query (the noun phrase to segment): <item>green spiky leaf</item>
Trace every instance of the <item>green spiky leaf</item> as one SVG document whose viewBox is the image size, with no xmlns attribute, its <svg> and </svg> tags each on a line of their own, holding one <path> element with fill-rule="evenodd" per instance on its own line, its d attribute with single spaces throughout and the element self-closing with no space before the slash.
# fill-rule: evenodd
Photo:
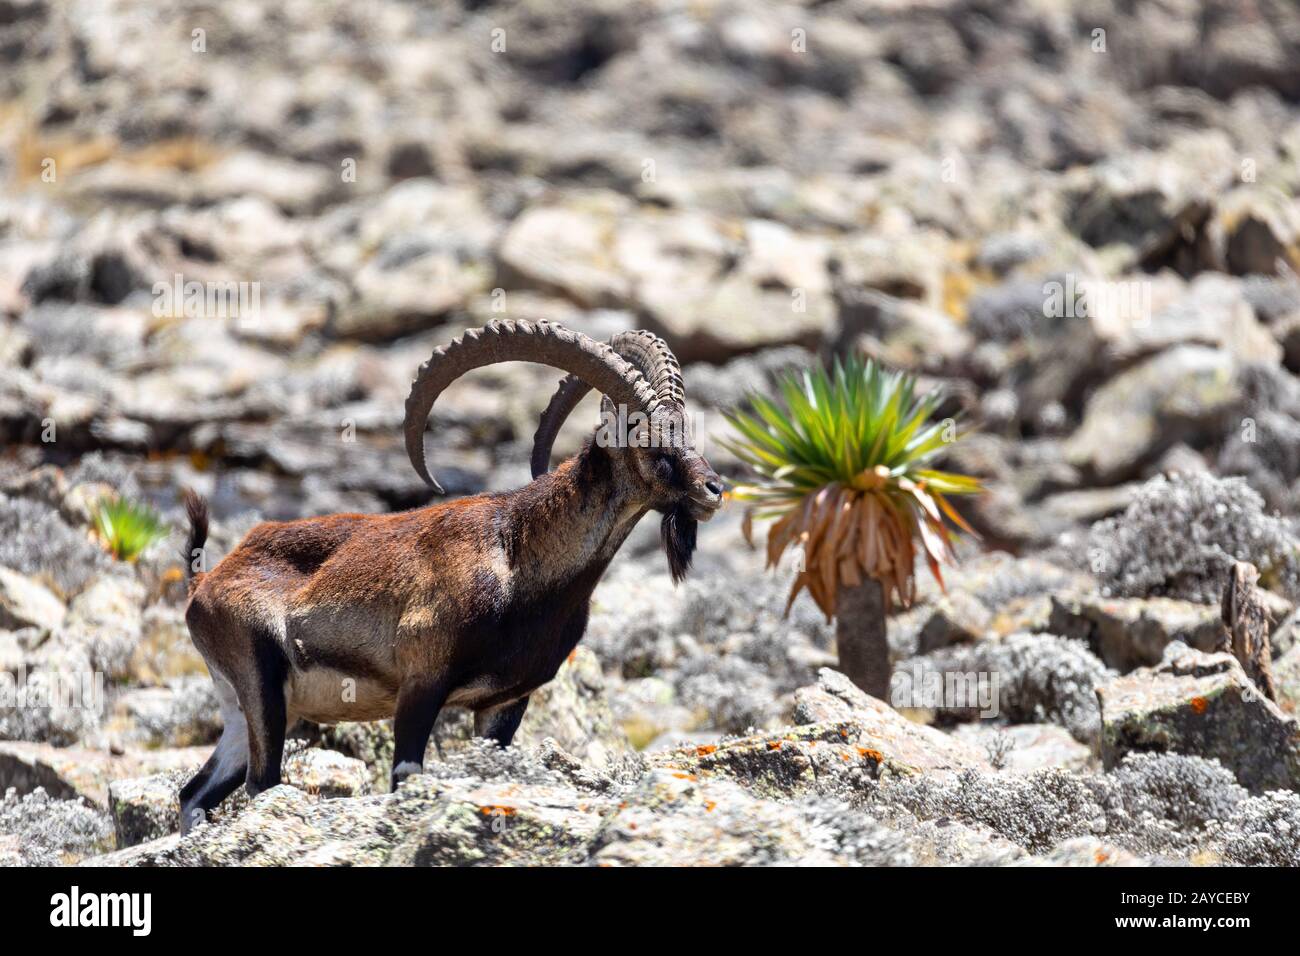
<svg viewBox="0 0 1300 956">
<path fill-rule="evenodd" d="M 155 541 L 165 536 L 168 531 L 158 514 L 147 505 L 122 498 L 102 499 L 95 508 L 94 519 L 96 531 L 110 552 L 119 560 L 134 561 Z"/>
<path fill-rule="evenodd" d="M 807 571 L 798 575 L 792 595 L 806 586 L 829 617 L 834 608 L 834 583 L 852 584 L 864 577 L 875 577 L 905 604 L 910 600 L 916 544 L 940 583 L 939 564 L 951 558 L 950 534 L 945 519 L 961 530 L 971 530 L 944 496 L 980 493 L 981 483 L 971 476 L 939 470 L 934 463 L 960 435 L 955 421 L 933 419 L 944 398 L 937 389 L 918 396 L 915 376 L 884 369 L 872 360 L 854 355 L 825 367 L 787 374 L 777 381 L 776 398 L 752 394 L 749 411 L 737 410 L 726 415 L 735 433 L 721 442 L 757 475 L 756 483 L 736 489 L 735 497 L 754 502 L 754 517 L 781 519 L 769 532 L 769 560 L 797 542 L 809 550 Z M 812 497 L 823 503 L 834 502 L 844 513 L 831 523 L 822 507 L 804 508 Z"/>
</svg>

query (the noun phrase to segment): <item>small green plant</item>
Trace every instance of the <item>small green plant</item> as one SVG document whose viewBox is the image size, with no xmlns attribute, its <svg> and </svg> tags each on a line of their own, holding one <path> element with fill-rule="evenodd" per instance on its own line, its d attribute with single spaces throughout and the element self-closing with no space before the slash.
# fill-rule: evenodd
<svg viewBox="0 0 1300 956">
<path fill-rule="evenodd" d="M 158 514 L 149 506 L 122 498 L 104 498 L 97 504 L 94 515 L 96 532 L 110 552 L 119 560 L 134 561 L 150 544 L 166 535 L 167 530 Z"/>
<path fill-rule="evenodd" d="M 918 544 L 941 586 L 940 563 L 953 560 L 947 521 L 974 534 L 945 496 L 981 492 L 977 478 L 933 469 L 933 461 L 959 437 L 953 420 L 931 420 L 944 397 L 936 390 L 918 397 L 915 376 L 884 370 L 872 360 L 853 355 L 832 365 L 784 376 L 778 383 L 779 400 L 751 394 L 752 412 L 734 411 L 727 416 L 738 437 L 722 442 L 757 474 L 757 483 L 735 489 L 735 498 L 753 502 L 753 517 L 775 519 L 768 530 L 767 561 L 773 568 L 787 547 L 802 546 L 802 559 L 788 603 L 805 587 L 826 616 L 837 620 L 837 642 L 842 670 L 877 698 L 885 696 L 889 678 L 888 646 L 885 640 L 885 616 L 893 601 L 909 606 L 915 594 L 914 560 Z"/>
</svg>

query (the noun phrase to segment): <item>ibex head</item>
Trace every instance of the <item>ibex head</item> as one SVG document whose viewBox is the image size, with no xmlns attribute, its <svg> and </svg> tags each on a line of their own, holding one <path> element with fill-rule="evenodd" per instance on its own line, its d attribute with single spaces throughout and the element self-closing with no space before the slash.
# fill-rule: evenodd
<svg viewBox="0 0 1300 956">
<path fill-rule="evenodd" d="M 679 363 L 662 339 L 645 331 L 619 333 L 606 345 L 574 331 L 550 323 L 502 322 L 469 332 L 440 349 L 420 368 L 407 401 L 405 433 L 407 452 L 420 475 L 441 492 L 426 468 L 422 431 L 436 397 L 459 375 L 487 364 L 516 360 L 548 364 L 569 372 L 543 414 L 533 443 L 532 470 L 535 478 L 548 470 L 551 450 L 561 426 L 580 400 L 593 388 L 602 393 L 602 425 L 595 440 L 625 462 L 624 474 L 634 498 L 645 506 L 663 513 L 662 534 L 674 581 L 686 574 L 694 549 L 697 522 L 709 520 L 722 504 L 723 482 L 693 445 L 686 420 L 684 387 Z"/>
<path fill-rule="evenodd" d="M 679 362 L 663 340 L 647 331 L 629 331 L 612 336 L 608 345 L 650 382 L 657 400 L 656 407 L 634 416 L 630 409 L 616 406 L 607 393 L 602 402 L 602 424 L 595 439 L 605 445 L 622 447 L 646 504 L 663 515 L 661 534 L 673 579 L 678 582 L 689 568 L 695 547 L 697 522 L 709 520 L 722 504 L 723 483 L 704 457 L 694 448 L 685 407 L 684 385 Z M 552 445 L 562 424 L 592 386 L 572 374 L 563 380 L 542 416 L 534 441 L 532 468 L 535 477 L 548 469 Z"/>
</svg>

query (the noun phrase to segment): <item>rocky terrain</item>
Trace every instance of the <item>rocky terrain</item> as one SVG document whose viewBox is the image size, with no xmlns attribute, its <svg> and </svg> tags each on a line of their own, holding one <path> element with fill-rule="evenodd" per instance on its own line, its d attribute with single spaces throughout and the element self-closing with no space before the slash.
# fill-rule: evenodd
<svg viewBox="0 0 1300 956">
<path fill-rule="evenodd" d="M 1300 641 L 1300 202 L 1300 10 L 1285 0 L 895 0 L 501 3 L 0 0 L 0 862 L 17 865 L 400 864 L 1300 865 Z M 995 680 L 987 706 L 867 698 L 835 671 L 833 630 L 804 598 L 783 616 L 789 568 L 770 573 L 743 538 L 737 507 L 703 527 L 693 578 L 674 589 L 651 521 L 635 533 L 596 592 L 588 638 L 533 704 L 511 749 L 472 740 L 466 713 L 445 713 L 423 774 L 386 793 L 392 731 L 384 724 L 297 727 L 280 788 L 230 799 L 214 821 L 178 838 L 175 793 L 220 732 L 214 695 L 183 627 L 179 488 L 189 484 L 211 500 L 219 554 L 259 520 L 416 507 L 432 499 L 403 453 L 400 426 L 410 376 L 432 349 L 467 328 L 500 318 L 548 318 L 600 337 L 634 326 L 663 334 L 682 360 L 702 446 L 718 470 L 739 478 L 718 414 L 779 371 L 859 348 L 949 391 L 947 409 L 978 426 L 946 464 L 983 477 L 989 491 L 964 509 L 977 530 L 942 589 L 922 570 L 918 603 L 890 619 L 896 668 L 916 689 L 963 674 Z M 513 364 L 470 375 L 440 399 L 429 446 L 450 495 L 524 483 L 533 427 L 559 375 Z M 1237 659 L 1220 651 L 1220 596 L 1234 559 L 1258 568 L 1278 700 L 1263 698 Z M 92 530 L 95 504 L 110 493 L 152 504 L 174 530 L 133 563 L 114 560 Z M 573 451 L 586 427 L 572 422 L 558 444 Z"/>
</svg>

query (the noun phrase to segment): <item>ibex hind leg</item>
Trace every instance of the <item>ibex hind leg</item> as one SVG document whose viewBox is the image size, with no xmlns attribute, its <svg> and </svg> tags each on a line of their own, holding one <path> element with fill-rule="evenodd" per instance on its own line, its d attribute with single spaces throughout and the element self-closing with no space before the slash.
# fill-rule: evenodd
<svg viewBox="0 0 1300 956">
<path fill-rule="evenodd" d="M 246 787 L 249 795 L 254 797 L 280 783 L 284 744 L 289 720 L 286 693 L 289 663 L 277 642 L 269 635 L 254 634 L 252 641 L 253 670 L 237 688 L 247 724 L 248 760 Z"/>
<path fill-rule="evenodd" d="M 223 722 L 222 735 L 210 758 L 180 792 L 181 814 L 181 833 L 187 833 L 195 825 L 200 822 L 245 780 L 248 766 L 248 741 L 247 726 L 233 687 L 225 678 L 214 672 L 214 683 L 219 701 Z"/>
<path fill-rule="evenodd" d="M 475 712 L 474 725 L 475 735 L 493 740 L 503 747 L 509 746 L 522 720 L 529 701 L 528 696 L 518 700 L 492 708 Z"/>
</svg>

